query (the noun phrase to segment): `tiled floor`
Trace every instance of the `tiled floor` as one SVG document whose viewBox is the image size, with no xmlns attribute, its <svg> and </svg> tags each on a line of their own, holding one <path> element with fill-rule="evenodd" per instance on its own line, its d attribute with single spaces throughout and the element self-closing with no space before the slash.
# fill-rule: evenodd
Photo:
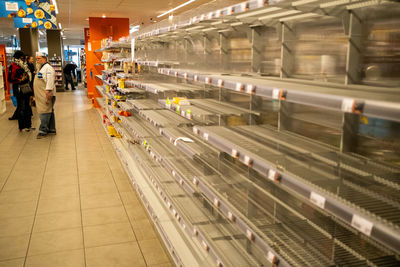
<svg viewBox="0 0 400 267">
<path fill-rule="evenodd" d="M 76 267 L 85 266 L 91 267 L 136 266 L 173 266 L 162 245 L 159 238 L 129 181 L 103 129 L 97 114 L 82 91 L 57 94 L 56 110 L 57 135 L 40 140 L 36 139 L 37 131 L 27 133 L 18 131 L 17 122 L 7 120 L 14 108 L 9 105 L 8 112 L 0 117 L 0 267 L 41 266 L 61 267 L 66 266 Z M 34 126 L 38 126 L 38 116 L 34 115 Z"/>
</svg>

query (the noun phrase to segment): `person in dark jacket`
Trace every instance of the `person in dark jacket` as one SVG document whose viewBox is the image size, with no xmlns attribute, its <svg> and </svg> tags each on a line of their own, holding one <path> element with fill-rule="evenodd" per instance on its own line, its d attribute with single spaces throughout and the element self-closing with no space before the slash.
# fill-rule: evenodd
<svg viewBox="0 0 400 267">
<path fill-rule="evenodd" d="M 32 128 L 33 130 L 31 121 L 32 111 L 30 104 L 30 98 L 33 94 L 23 94 L 21 90 L 20 91 L 20 86 L 24 84 L 31 83 L 32 75 L 25 61 L 25 56 L 23 52 L 18 50 L 14 53 L 13 60 L 9 68 L 9 82 L 12 83 L 13 93 L 17 100 L 17 105 L 16 116 L 18 120 L 19 131 L 30 131 Z"/>
<path fill-rule="evenodd" d="M 34 77 L 36 73 L 35 69 L 34 60 L 33 56 L 26 56 L 26 59 L 27 65 L 31 73 L 32 77 L 30 84 L 33 91 L 33 88 L 34 90 L 33 85 Z"/>
<path fill-rule="evenodd" d="M 72 76 L 73 76 L 75 80 L 76 76 L 75 70 L 77 67 L 77 65 L 72 62 L 68 62 L 64 67 L 63 71 L 64 73 L 66 85 L 65 90 L 69 90 L 68 88 L 68 84 L 71 84 L 71 89 L 74 90 L 75 90 L 74 82 L 72 78 Z"/>
</svg>

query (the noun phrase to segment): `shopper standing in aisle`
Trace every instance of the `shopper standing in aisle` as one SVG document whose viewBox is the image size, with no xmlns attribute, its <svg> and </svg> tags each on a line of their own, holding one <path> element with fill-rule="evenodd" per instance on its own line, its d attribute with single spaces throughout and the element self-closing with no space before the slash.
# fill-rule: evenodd
<svg viewBox="0 0 400 267">
<path fill-rule="evenodd" d="M 76 75 L 75 70 L 77 67 L 76 63 L 75 65 L 71 60 L 71 62 L 67 62 L 63 70 L 65 78 L 66 84 L 65 90 L 69 90 L 68 88 L 68 84 L 71 84 L 71 89 L 74 90 L 75 90 L 74 81 L 72 78 L 72 75 L 76 80 Z"/>
<path fill-rule="evenodd" d="M 55 121 L 54 108 L 54 104 L 56 99 L 55 92 L 56 94 L 55 79 L 55 71 L 53 67 L 47 62 L 47 55 L 41 52 L 36 52 L 36 59 L 38 66 L 37 70 L 37 74 L 34 80 L 34 91 L 37 111 L 39 114 L 41 122 L 37 138 L 40 139 L 50 134 L 56 134 Z"/>
<path fill-rule="evenodd" d="M 31 121 L 32 111 L 30 104 L 30 98 L 32 95 L 32 90 L 30 86 L 30 82 L 32 78 L 32 75 L 25 61 L 25 56 L 23 52 L 18 50 L 14 54 L 12 63 L 9 69 L 9 80 L 13 85 L 13 94 L 17 100 L 17 108 L 13 116 L 8 119 L 13 119 L 14 115 L 18 121 L 19 131 L 30 131 L 32 125 Z"/>
</svg>

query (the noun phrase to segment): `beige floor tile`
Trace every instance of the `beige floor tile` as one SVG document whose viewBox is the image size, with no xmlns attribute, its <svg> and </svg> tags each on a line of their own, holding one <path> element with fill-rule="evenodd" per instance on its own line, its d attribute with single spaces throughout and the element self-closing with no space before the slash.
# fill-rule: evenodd
<svg viewBox="0 0 400 267">
<path fill-rule="evenodd" d="M 81 227 L 82 226 L 81 219 L 81 215 L 80 211 L 71 211 L 67 212 L 63 212 L 53 213 L 38 215 L 36 216 L 35 223 L 33 230 L 33 232 L 40 232 L 60 230 L 65 229 Z"/>
<path fill-rule="evenodd" d="M 84 252 L 83 248 L 78 250 L 73 250 L 60 252 L 56 253 L 41 255 L 27 257 L 25 267 L 84 267 L 85 265 Z"/>
<path fill-rule="evenodd" d="M 139 241 L 139 245 L 143 254 L 147 264 L 150 265 L 165 263 L 169 263 L 171 261 L 170 260 L 160 242 L 158 239 L 150 239 L 152 240 L 147 240 Z"/>
<path fill-rule="evenodd" d="M 80 187 L 80 192 L 82 196 L 87 196 L 100 194 L 109 193 L 117 193 L 118 191 L 114 181 L 110 182 L 101 183 L 81 184 Z"/>
<path fill-rule="evenodd" d="M 28 244 L 30 236 L 29 234 L 25 235 L 9 237 L 4 237 L 0 238 L 0 261 L 25 257 L 28 248 Z"/>
<path fill-rule="evenodd" d="M 5 191 L 4 191 L 0 193 L 0 204 L 8 204 L 15 203 L 28 202 L 32 202 L 37 201 L 39 193 L 38 189 L 35 190 L 29 189 L 26 190 Z"/>
<path fill-rule="evenodd" d="M 82 210 L 82 214 L 83 224 L 85 226 L 89 226 L 105 224 L 112 223 L 124 222 L 128 222 L 128 218 L 126 214 L 125 210 L 123 206 L 115 206 L 117 207 L 102 208 Z"/>
<path fill-rule="evenodd" d="M 137 240 L 141 241 L 145 240 L 149 240 L 158 238 L 158 236 L 153 227 L 152 223 L 147 219 L 142 219 L 144 220 L 140 220 L 132 221 L 131 223 L 135 233 Z"/>
<path fill-rule="evenodd" d="M 89 209 L 106 207 L 121 206 L 122 204 L 120 197 L 118 193 L 114 192 L 115 193 L 109 193 L 93 195 L 81 195 L 81 205 L 82 209 Z"/>
<path fill-rule="evenodd" d="M 76 229 L 71 229 L 55 231 L 48 232 L 34 233 L 32 235 L 28 255 L 30 256 L 53 253 L 58 252 L 69 250 L 79 249 L 83 248 L 82 228 L 74 228 Z"/>
<path fill-rule="evenodd" d="M 126 243 L 106 246 L 96 247 L 86 249 L 86 267 L 108 267 L 112 266 L 125 267 L 130 267 L 134 266 L 137 267 L 146 266 L 142 256 L 139 248 L 136 242 L 129 242 L 131 243 Z"/>
<path fill-rule="evenodd" d="M 149 219 L 148 218 L 147 212 L 143 209 L 145 208 L 140 204 L 141 205 L 126 205 L 125 207 L 128 214 L 130 220 L 132 221 L 136 221 L 145 219 Z"/>
<path fill-rule="evenodd" d="M 97 171 L 85 173 L 80 173 L 79 176 L 79 182 L 80 184 L 89 183 L 97 183 L 110 182 L 114 182 L 113 176 L 109 170 L 104 171 L 100 172 Z"/>
<path fill-rule="evenodd" d="M 115 182 L 117 186 L 119 192 L 132 192 L 134 190 L 131 182 L 130 181 L 130 180 L 123 178 L 125 179 L 116 179 Z"/>
<path fill-rule="evenodd" d="M 13 204 L 0 204 L 0 219 L 8 218 L 21 217 L 31 216 L 35 215 L 36 208 L 37 204 L 36 200 L 35 202 L 11 203 Z"/>
<path fill-rule="evenodd" d="M 34 222 L 34 216 L 27 216 L 29 217 L 24 217 L 8 218 L 0 219 L 0 237 L 18 236 L 26 234 L 30 234 L 32 230 L 33 220 Z"/>
<path fill-rule="evenodd" d="M 76 174 L 65 174 L 67 175 L 62 174 L 56 175 L 57 174 L 54 174 L 50 175 L 45 175 L 45 177 L 43 183 L 43 188 L 45 188 L 48 186 L 52 187 L 53 186 L 58 186 L 73 185 L 77 185 L 78 183 L 78 175 Z"/>
<path fill-rule="evenodd" d="M 0 267 L 24 267 L 25 259 L 25 257 L 17 259 L 16 259 L 4 261 L 0 261 Z"/>
<path fill-rule="evenodd" d="M 140 205 L 141 202 L 137 195 L 135 191 L 131 191 L 127 192 L 120 192 L 121 199 L 125 206 L 134 205 L 132 206 Z"/>
<path fill-rule="evenodd" d="M 42 183 L 42 179 L 25 180 L 23 179 L 9 179 L 5 185 L 3 189 L 3 193 L 4 191 L 8 191 L 23 190 L 30 189 L 35 191 L 40 189 Z"/>
<path fill-rule="evenodd" d="M 85 247 L 92 247 L 108 245 L 122 243 L 127 242 L 136 241 L 134 234 L 131 227 L 130 223 L 118 223 L 114 224 L 107 224 L 94 226 L 84 227 L 84 231 Z"/>
<path fill-rule="evenodd" d="M 106 166 L 103 164 L 95 164 L 97 165 L 80 166 L 78 166 L 79 175 L 84 174 L 96 172 L 105 172 L 109 170 L 108 166 Z"/>
<path fill-rule="evenodd" d="M 40 197 L 40 199 L 47 199 L 63 197 L 75 197 L 79 195 L 79 190 L 78 185 L 58 185 L 56 186 L 48 186 L 42 189 Z"/>
<path fill-rule="evenodd" d="M 40 199 L 38 207 L 37 214 L 42 214 L 58 212 L 79 211 L 80 207 L 79 196 L 75 196 L 73 197 L 62 197 L 46 199 Z"/>
</svg>

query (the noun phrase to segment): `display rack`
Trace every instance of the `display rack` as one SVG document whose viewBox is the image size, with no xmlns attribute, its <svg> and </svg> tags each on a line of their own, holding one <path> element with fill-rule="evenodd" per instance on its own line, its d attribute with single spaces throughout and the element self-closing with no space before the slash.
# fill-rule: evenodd
<svg viewBox="0 0 400 267">
<path fill-rule="evenodd" d="M 57 56 L 49 58 L 49 62 L 52 67 L 54 68 L 56 76 L 55 77 L 55 81 L 56 89 L 60 89 L 64 90 L 63 72 L 62 59 L 59 57 L 55 57 Z"/>
<path fill-rule="evenodd" d="M 104 84 L 96 87 L 101 97 L 102 118 L 120 156 L 121 160 L 147 209 L 178 266 L 396 266 L 400 264 L 400 156 L 397 151 L 400 110 L 398 89 L 389 87 L 300 79 L 286 72 L 296 56 L 286 57 L 293 44 L 285 42 L 292 37 L 287 30 L 300 31 L 301 26 L 313 24 L 322 31 L 329 29 L 331 20 L 343 22 L 342 15 L 351 22 L 343 28 L 355 27 L 348 31 L 349 49 L 346 55 L 349 79 L 356 56 L 350 46 L 356 42 L 352 33 L 357 33 L 354 14 L 364 17 L 370 6 L 385 7 L 386 3 L 361 1 L 354 3 L 331 1 L 325 3 L 313 1 L 249 1 L 232 6 L 212 10 L 213 6 L 224 1 L 216 1 L 207 6 L 184 15 L 165 28 L 166 21 L 133 35 L 136 39 L 137 69 L 125 76 L 117 65 L 95 77 Z M 272 29 L 281 29 L 276 40 L 281 50 L 280 77 L 265 77 L 260 71 L 261 35 Z M 175 228 L 160 227 L 160 215 L 167 219 Z M 252 71 L 236 71 L 243 63 L 251 65 Z M 117 50 L 115 46 L 108 45 L 104 52 Z M 176 244 L 174 234 L 187 245 Z M 251 60 L 246 59 L 246 49 L 251 49 Z M 378 151 L 370 143 L 386 147 Z M 279 61 L 266 61 L 262 64 L 275 64 Z M 124 61 L 114 57 L 113 62 Z M 121 88 L 119 79 L 125 79 Z M 138 176 L 143 184 L 138 186 Z M 269 39 L 268 44 L 276 45 Z"/>
</svg>

